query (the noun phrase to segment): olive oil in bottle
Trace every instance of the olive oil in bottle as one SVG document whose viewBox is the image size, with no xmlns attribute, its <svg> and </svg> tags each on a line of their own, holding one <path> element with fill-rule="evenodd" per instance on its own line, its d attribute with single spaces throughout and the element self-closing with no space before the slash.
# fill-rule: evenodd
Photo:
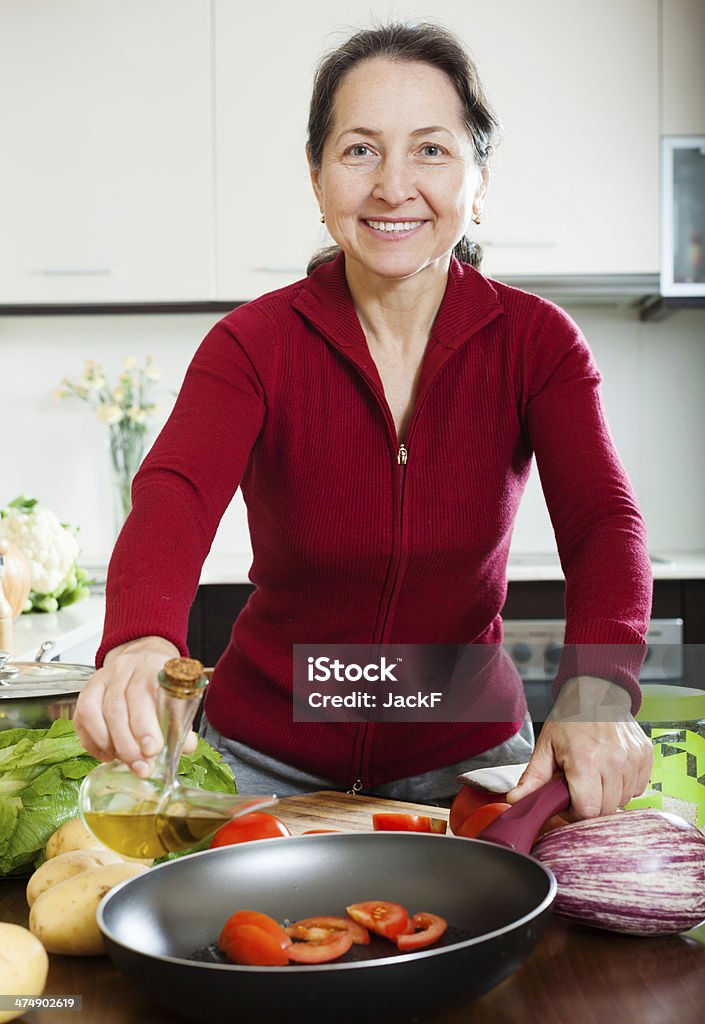
<svg viewBox="0 0 705 1024">
<path fill-rule="evenodd" d="M 85 823 L 102 843 L 124 856 L 139 858 L 157 858 L 169 853 L 188 849 L 214 833 L 231 818 L 227 815 L 199 815 L 186 813 L 172 814 L 97 811 L 84 813 Z"/>
<path fill-rule="evenodd" d="M 207 683 L 208 671 L 196 660 L 177 657 L 167 662 L 159 674 L 158 713 L 165 742 L 149 778 L 137 778 L 127 765 L 117 761 L 95 767 L 83 781 L 79 796 L 79 807 L 84 822 L 99 841 L 125 856 L 141 858 L 158 858 L 168 853 L 186 850 L 210 836 L 225 823 L 240 815 L 276 803 L 276 796 L 249 796 L 208 791 L 182 785 L 177 776 L 179 759 L 197 707 Z"/>
</svg>

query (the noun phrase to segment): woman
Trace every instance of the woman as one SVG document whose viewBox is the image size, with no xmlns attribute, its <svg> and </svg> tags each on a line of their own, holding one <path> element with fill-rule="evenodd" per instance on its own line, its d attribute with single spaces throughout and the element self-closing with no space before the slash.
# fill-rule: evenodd
<svg viewBox="0 0 705 1024">
<path fill-rule="evenodd" d="M 188 611 L 218 522 L 239 483 L 248 506 L 256 590 L 237 622 L 206 696 L 204 733 L 231 759 L 241 790 L 288 792 L 337 786 L 408 799 L 446 801 L 455 794 L 457 773 L 482 765 L 524 762 L 531 755 L 531 729 L 520 721 L 393 724 L 292 721 L 292 645 L 338 643 L 499 644 L 511 529 L 535 452 L 567 581 L 567 654 L 556 682 L 558 697 L 512 802 L 564 770 L 576 818 L 609 813 L 646 787 L 652 748 L 631 715 L 639 703 L 638 678 L 650 608 L 651 581 L 642 518 L 606 426 L 598 393 L 599 374 L 578 328 L 561 310 L 541 299 L 486 279 L 472 266 L 479 252 L 464 236 L 470 221 L 479 222 L 489 180 L 488 160 L 498 127 L 472 63 L 454 37 L 434 26 L 394 26 L 358 33 L 321 63 L 314 83 L 307 150 L 312 182 L 323 219 L 339 249 L 326 254 L 305 280 L 239 307 L 212 330 L 193 359 L 173 413 L 133 483 L 133 511 L 116 545 L 108 576 L 106 625 L 95 674 L 80 697 L 75 724 L 88 750 L 104 760 L 117 756 L 143 775 L 162 743 L 153 707 L 157 673 L 166 658 L 184 652 Z"/>
</svg>

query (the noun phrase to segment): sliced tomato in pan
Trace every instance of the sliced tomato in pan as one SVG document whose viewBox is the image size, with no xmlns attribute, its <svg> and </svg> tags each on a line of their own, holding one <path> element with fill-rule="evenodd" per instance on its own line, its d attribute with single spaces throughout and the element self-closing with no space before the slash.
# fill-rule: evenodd
<svg viewBox="0 0 705 1024">
<path fill-rule="evenodd" d="M 251 966 L 284 966 L 289 962 L 288 949 L 283 948 L 280 942 L 270 934 L 262 929 L 253 925 L 244 924 L 231 927 L 227 939 L 225 954 L 230 961 L 239 964 Z"/>
<path fill-rule="evenodd" d="M 257 927 L 266 933 L 284 949 L 291 945 L 291 939 L 285 930 L 275 919 L 259 911 L 245 910 L 240 910 L 231 915 L 222 928 L 218 941 L 218 947 L 225 952 L 227 948 L 233 929 L 245 925 Z"/>
<path fill-rule="evenodd" d="M 346 908 L 348 915 L 355 921 L 376 934 L 392 939 L 404 932 L 408 925 L 409 917 L 407 910 L 402 906 L 394 902 L 380 901 L 367 901 L 351 905 Z"/>
<path fill-rule="evenodd" d="M 415 913 L 411 919 L 414 927 L 411 933 L 404 933 L 397 936 L 396 943 L 401 951 L 410 951 L 427 947 L 438 941 L 447 929 L 447 922 L 440 916 L 425 912 Z"/>
<path fill-rule="evenodd" d="M 291 962 L 305 964 L 324 963 L 344 955 L 353 946 L 353 938 L 352 931 L 348 929 L 329 930 L 325 938 L 312 941 L 296 941 L 286 949 L 285 954 Z"/>
<path fill-rule="evenodd" d="M 316 916 L 300 920 L 285 928 L 285 932 L 293 939 L 300 939 L 310 941 L 321 941 L 328 937 L 330 933 L 348 929 L 352 935 L 354 944 L 370 944 L 369 932 L 360 924 L 348 917 L 326 916 Z"/>
</svg>

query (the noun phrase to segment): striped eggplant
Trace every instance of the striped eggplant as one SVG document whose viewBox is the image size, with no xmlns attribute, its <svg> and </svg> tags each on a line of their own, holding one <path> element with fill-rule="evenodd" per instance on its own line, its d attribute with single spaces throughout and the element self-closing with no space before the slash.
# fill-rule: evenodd
<svg viewBox="0 0 705 1024">
<path fill-rule="evenodd" d="M 636 935 L 657 935 L 674 934 L 691 929 L 705 920 L 705 836 L 694 826 L 675 815 L 649 809 L 636 809 L 565 825 L 545 834 L 533 847 L 532 854 L 553 871 L 559 888 L 553 908 L 561 915 L 600 928 Z"/>
</svg>

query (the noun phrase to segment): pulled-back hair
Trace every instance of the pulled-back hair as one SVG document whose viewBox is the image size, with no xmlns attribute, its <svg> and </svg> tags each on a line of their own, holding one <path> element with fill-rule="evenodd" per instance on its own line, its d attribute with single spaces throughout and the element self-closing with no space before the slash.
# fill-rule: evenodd
<svg viewBox="0 0 705 1024">
<path fill-rule="evenodd" d="M 448 77 L 460 100 L 462 117 L 472 141 L 476 161 L 479 166 L 486 166 L 501 134 L 500 122 L 488 102 L 474 62 L 459 39 L 448 30 L 432 23 L 391 23 L 384 26 L 359 31 L 321 59 L 316 69 L 308 121 L 308 148 L 313 169 L 320 169 L 324 145 L 333 125 L 336 93 L 346 75 L 362 61 L 376 57 L 409 62 L 421 62 L 439 69 Z M 481 247 L 474 241 L 464 236 L 453 249 L 457 258 L 478 267 L 482 257 Z M 331 246 L 315 254 L 307 268 L 308 274 L 317 266 L 333 258 L 339 251 L 338 246 Z"/>
</svg>

